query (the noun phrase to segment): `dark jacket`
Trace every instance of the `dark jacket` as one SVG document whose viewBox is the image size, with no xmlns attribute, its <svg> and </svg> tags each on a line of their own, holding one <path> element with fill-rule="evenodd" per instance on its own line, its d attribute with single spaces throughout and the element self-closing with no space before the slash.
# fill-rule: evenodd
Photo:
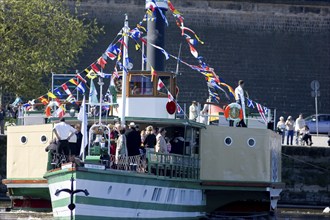
<svg viewBox="0 0 330 220">
<path fill-rule="evenodd" d="M 154 147 L 156 144 L 156 136 L 153 134 L 148 134 L 145 139 L 144 144 L 145 147 L 148 148 L 154 148 Z"/>
<path fill-rule="evenodd" d="M 127 140 L 127 144 L 128 156 L 132 156 L 139 155 L 140 153 L 139 149 L 141 145 L 141 138 L 140 133 L 133 128 L 132 129 L 128 129 L 126 133 L 125 134 Z"/>
</svg>

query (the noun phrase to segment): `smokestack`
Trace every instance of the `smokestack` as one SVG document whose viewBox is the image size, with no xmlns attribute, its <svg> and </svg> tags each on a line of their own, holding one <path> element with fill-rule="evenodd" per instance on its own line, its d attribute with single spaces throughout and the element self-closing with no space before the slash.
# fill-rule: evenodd
<svg viewBox="0 0 330 220">
<path fill-rule="evenodd" d="M 147 36 L 147 42 L 164 48 L 165 38 L 165 28 L 166 24 L 164 19 L 161 15 L 166 16 L 166 12 L 168 8 L 168 0 L 146 0 L 146 10 L 150 8 L 150 6 L 154 8 L 154 20 L 147 20 L 147 27 L 148 31 Z M 148 44 L 147 47 L 147 56 L 149 64 L 147 66 L 147 70 L 151 70 L 150 65 L 157 71 L 165 71 L 165 60 L 164 56 L 161 51 Z"/>
</svg>

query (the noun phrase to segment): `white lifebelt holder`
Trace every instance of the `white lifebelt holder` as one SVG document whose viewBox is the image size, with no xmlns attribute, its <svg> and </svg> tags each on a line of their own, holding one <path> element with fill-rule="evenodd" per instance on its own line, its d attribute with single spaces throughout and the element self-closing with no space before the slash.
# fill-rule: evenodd
<svg viewBox="0 0 330 220">
<path fill-rule="evenodd" d="M 224 113 L 225 118 L 231 120 L 235 121 L 239 121 L 243 119 L 243 111 L 241 107 L 238 103 L 231 103 L 225 108 Z"/>
</svg>

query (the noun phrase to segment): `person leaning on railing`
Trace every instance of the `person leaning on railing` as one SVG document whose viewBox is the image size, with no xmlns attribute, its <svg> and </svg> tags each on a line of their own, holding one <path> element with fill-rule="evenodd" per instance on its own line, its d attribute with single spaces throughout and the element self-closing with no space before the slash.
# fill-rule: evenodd
<svg viewBox="0 0 330 220">
<path fill-rule="evenodd" d="M 165 128 L 160 128 L 159 131 L 158 135 L 156 137 L 157 142 L 156 143 L 155 148 L 155 152 L 164 153 L 168 153 L 167 144 L 165 138 L 166 132 Z"/>
</svg>

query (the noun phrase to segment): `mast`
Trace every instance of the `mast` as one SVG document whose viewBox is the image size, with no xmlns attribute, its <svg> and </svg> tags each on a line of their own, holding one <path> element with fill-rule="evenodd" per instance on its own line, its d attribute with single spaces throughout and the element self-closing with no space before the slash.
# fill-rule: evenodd
<svg viewBox="0 0 330 220">
<path fill-rule="evenodd" d="M 128 35 L 129 31 L 128 22 L 128 16 L 129 15 L 125 14 L 125 19 L 123 31 L 124 41 L 125 45 L 123 47 L 123 65 L 122 84 L 122 100 L 121 106 L 122 104 L 121 118 L 121 125 L 124 126 L 126 122 L 125 118 L 126 110 L 126 92 L 127 74 L 128 74 L 127 69 L 128 48 Z"/>
</svg>

